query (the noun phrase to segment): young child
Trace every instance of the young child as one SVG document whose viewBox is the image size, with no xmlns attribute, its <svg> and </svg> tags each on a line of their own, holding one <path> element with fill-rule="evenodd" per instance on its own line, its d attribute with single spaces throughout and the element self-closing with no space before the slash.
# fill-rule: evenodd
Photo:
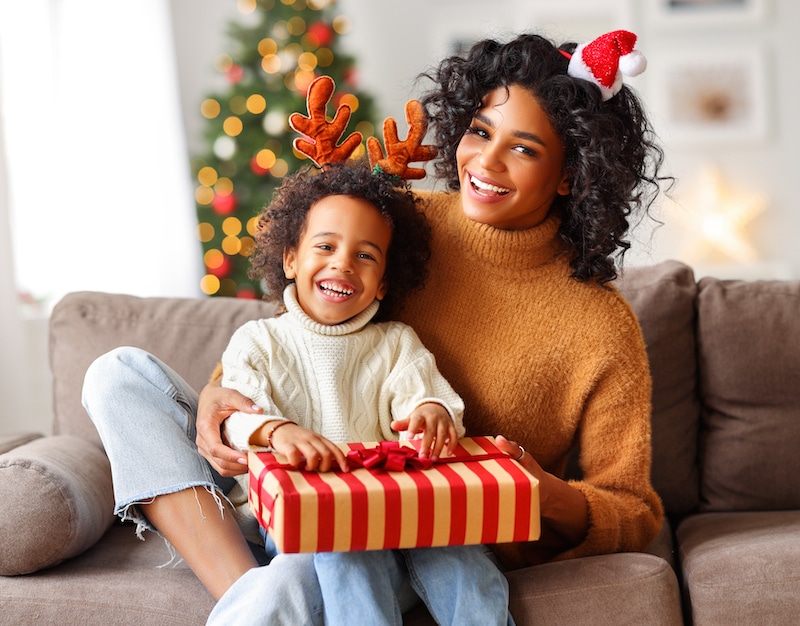
<svg viewBox="0 0 800 626">
<path fill-rule="evenodd" d="M 235 332 L 222 358 L 223 384 L 245 394 L 264 410 L 262 414 L 233 413 L 224 423 L 225 436 L 234 447 L 267 446 L 286 456 L 292 465 L 310 470 L 347 469 L 345 456 L 335 443 L 397 439 L 396 429 L 407 427 L 408 436 L 421 435 L 420 455 L 436 459 L 444 450 L 452 451 L 463 432 L 463 402 L 439 373 L 434 360 L 410 327 L 398 322 L 372 322 L 398 310 L 405 295 L 423 284 L 428 253 L 428 229 L 414 195 L 382 172 L 372 173 L 365 164 L 329 164 L 320 171 L 306 170 L 287 178 L 261 216 L 252 263 L 253 277 L 263 280 L 272 299 L 282 297 L 286 312 L 275 318 L 251 321 Z M 395 551 L 398 565 L 407 567 L 412 586 L 439 623 L 513 624 L 508 610 L 508 583 L 481 545 Z M 353 607 L 358 607 L 358 621 L 371 624 L 401 623 L 398 570 L 372 567 L 374 554 L 367 552 L 317 554 L 315 560 L 327 623 L 340 624 L 353 617 Z M 433 574 L 432 562 L 440 572 L 444 561 L 452 575 L 446 582 Z M 266 536 L 267 550 L 274 552 L 274 546 Z"/>
</svg>

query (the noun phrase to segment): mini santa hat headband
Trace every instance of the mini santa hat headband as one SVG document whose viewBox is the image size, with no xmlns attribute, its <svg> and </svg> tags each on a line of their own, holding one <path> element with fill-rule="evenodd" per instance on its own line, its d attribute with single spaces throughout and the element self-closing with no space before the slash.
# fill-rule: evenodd
<svg viewBox="0 0 800 626">
<path fill-rule="evenodd" d="M 623 83 L 623 75 L 631 77 L 641 74 L 646 68 L 647 62 L 642 53 L 634 49 L 637 39 L 634 33 L 624 30 L 617 30 L 605 34 L 588 43 L 578 44 L 571 55 L 564 51 L 560 51 L 569 61 L 567 73 L 572 77 L 587 80 L 595 84 L 600 88 L 603 101 L 609 100 L 619 92 Z"/>
</svg>

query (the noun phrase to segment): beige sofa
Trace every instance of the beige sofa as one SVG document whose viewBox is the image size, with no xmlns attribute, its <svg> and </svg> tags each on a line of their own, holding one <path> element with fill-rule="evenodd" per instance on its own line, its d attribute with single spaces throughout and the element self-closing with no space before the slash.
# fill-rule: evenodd
<svg viewBox="0 0 800 626">
<path fill-rule="evenodd" d="M 668 525 L 647 553 L 612 554 L 549 564 L 511 572 L 512 610 L 518 624 L 796 624 L 800 608 L 800 282 L 696 281 L 690 267 L 671 262 L 630 270 L 617 283 L 641 319 L 653 372 L 653 481 L 668 510 Z M 269 304 L 238 300 L 143 299 L 121 295 L 78 293 L 65 297 L 51 317 L 51 361 L 54 380 L 55 436 L 0 435 L 0 624 L 56 623 L 77 624 L 202 624 L 214 601 L 184 564 L 171 565 L 165 544 L 152 533 L 141 543 L 130 525 L 117 524 L 112 515 L 112 490 L 108 467 L 97 434 L 79 403 L 83 373 L 95 355 L 122 344 L 141 346 L 168 362 L 199 389 L 234 329 L 246 320 L 273 313 Z M 431 623 L 423 610 L 406 617 L 408 623 Z"/>
</svg>

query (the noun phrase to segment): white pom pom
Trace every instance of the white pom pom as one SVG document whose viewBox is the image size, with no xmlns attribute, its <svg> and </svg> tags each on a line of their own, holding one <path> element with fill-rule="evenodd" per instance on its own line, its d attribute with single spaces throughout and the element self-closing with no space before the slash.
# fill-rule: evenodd
<svg viewBox="0 0 800 626">
<path fill-rule="evenodd" d="M 619 61 L 619 69 L 624 75 L 632 77 L 640 74 L 645 71 L 647 64 L 646 59 L 642 53 L 637 50 L 633 50 L 628 54 L 621 57 Z"/>
</svg>

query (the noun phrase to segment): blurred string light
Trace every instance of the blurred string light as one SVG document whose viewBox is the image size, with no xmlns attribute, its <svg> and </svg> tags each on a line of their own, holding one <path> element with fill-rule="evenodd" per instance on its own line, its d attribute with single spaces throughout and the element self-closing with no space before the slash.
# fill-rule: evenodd
<svg viewBox="0 0 800 626">
<path fill-rule="evenodd" d="M 201 281 L 201 290 L 208 295 L 258 297 L 259 286 L 235 276 L 252 252 L 258 211 L 282 178 L 302 164 L 306 157 L 292 149 L 293 135 L 286 121 L 291 110 L 303 111 L 306 90 L 316 76 L 337 69 L 344 75 L 336 81 L 339 87 L 330 106 L 347 103 L 354 114 L 362 105 L 361 98 L 346 87 L 355 80 L 352 68 L 342 66 L 334 51 L 335 37 L 348 33 L 352 25 L 348 17 L 340 15 L 332 17 L 320 13 L 333 6 L 331 0 L 237 0 L 237 9 L 254 23 L 258 21 L 258 30 L 248 31 L 246 25 L 239 28 L 238 53 L 217 55 L 214 68 L 226 78 L 231 87 L 229 95 L 207 97 L 200 105 L 200 113 L 218 133 L 209 140 L 213 159 L 206 159 L 197 169 L 195 198 L 200 218 L 197 235 L 204 248 L 205 275 Z M 365 137 L 374 135 L 375 125 L 362 115 L 359 121 L 354 115 L 355 127 Z M 251 146 L 253 138 L 260 133 L 266 136 L 260 145 Z M 363 156 L 366 147 L 362 144 L 353 156 Z"/>
</svg>

